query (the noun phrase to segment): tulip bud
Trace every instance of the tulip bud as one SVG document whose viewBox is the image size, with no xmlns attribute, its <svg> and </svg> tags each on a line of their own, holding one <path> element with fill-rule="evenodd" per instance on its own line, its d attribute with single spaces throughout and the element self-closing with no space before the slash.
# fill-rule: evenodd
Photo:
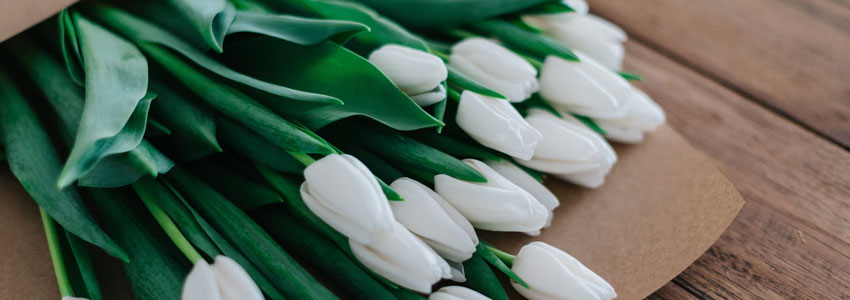
<svg viewBox="0 0 850 300">
<path fill-rule="evenodd" d="M 483 295 L 471 289 L 465 287 L 459 286 L 446 286 L 431 294 L 428 299 L 431 300 L 490 300 L 490 298 Z"/>
<path fill-rule="evenodd" d="M 538 90 L 537 71 L 531 64 L 513 52 L 490 40 L 477 37 L 465 39 L 452 47 L 449 62 L 450 66 L 456 69 L 464 75 L 505 96 L 512 102 L 520 102 L 528 98 Z"/>
<path fill-rule="evenodd" d="M 555 14 L 528 16 L 523 16 L 523 20 L 534 27 L 542 29 L 544 33 L 571 49 L 581 51 L 609 69 L 620 70 L 624 54 L 623 44 L 627 39 L 627 35 L 622 29 L 606 20 L 594 15 L 585 15 L 577 16 L 572 12 L 567 12 L 568 17 L 564 17 L 559 14 Z"/>
<path fill-rule="evenodd" d="M 260 300 L 264 299 L 263 294 L 245 270 L 236 262 L 225 256 L 219 256 L 215 258 L 215 262 L 211 265 L 202 259 L 197 261 L 195 265 L 187 277 L 183 287 L 181 300 Z"/>
<path fill-rule="evenodd" d="M 331 154 L 311 164 L 305 169 L 304 174 L 306 180 L 302 185 L 300 190 L 302 198 L 309 209 L 325 222 L 343 235 L 358 242 L 367 244 L 374 240 L 376 235 L 382 231 L 391 229 L 395 222 L 386 197 L 374 176 L 355 156 Z"/>
<path fill-rule="evenodd" d="M 542 299 L 571 300 L 609 300 L 617 296 L 612 286 L 603 279 L 570 255 L 559 249 L 542 242 L 533 242 L 524 246 L 515 258 L 511 269 L 531 287 L 526 288 L 512 281 L 512 286 L 523 296 L 532 300 Z"/>
<path fill-rule="evenodd" d="M 535 151 L 534 157 L 529 160 L 517 160 L 517 162 L 527 167 L 544 172 L 554 174 L 560 178 L 588 187 L 593 188 L 600 186 L 604 181 L 604 177 L 617 160 L 616 154 L 607 142 L 596 133 L 566 114 L 561 118 L 547 111 L 540 109 L 530 109 L 526 120 L 544 136 Z"/>
<path fill-rule="evenodd" d="M 552 212 L 560 203 L 556 196 L 547 188 L 543 184 L 516 165 L 508 161 L 487 161 L 486 164 L 501 175 L 529 193 L 550 211 L 550 217 L 547 221 L 547 227 L 551 221 Z"/>
<path fill-rule="evenodd" d="M 430 293 L 432 285 L 442 279 L 451 277 L 448 264 L 430 248 L 398 222 L 393 222 L 393 227 L 383 232 L 370 244 L 362 244 L 349 239 L 350 248 L 357 259 L 372 271 L 401 286 L 422 293 Z"/>
<path fill-rule="evenodd" d="M 583 53 L 576 51 L 576 55 L 580 58 L 581 62 L 568 61 L 555 56 L 549 56 L 545 59 L 540 78 L 540 94 L 546 101 L 560 109 L 599 119 L 621 119 L 628 113 L 632 88 L 627 81 L 613 71 L 597 62 Z"/>
<path fill-rule="evenodd" d="M 476 227 L 484 230 L 522 232 L 535 234 L 545 225 L 550 213 L 542 204 L 529 193 L 505 178 L 481 161 L 466 158 L 464 162 L 486 177 L 487 183 L 477 183 L 460 180 L 443 174 L 434 177 L 436 192 L 445 199 Z"/>
<path fill-rule="evenodd" d="M 392 201 L 390 205 L 397 220 L 413 233 L 419 237 L 439 254 L 446 259 L 457 262 L 462 262 L 470 258 L 475 251 L 478 243 L 478 238 L 471 224 L 454 208 L 444 199 L 428 187 L 412 179 L 403 177 L 394 181 L 390 186 L 403 197 L 405 201 Z"/>
<path fill-rule="evenodd" d="M 441 83 L 447 79 L 448 73 L 443 61 L 435 55 L 422 51 L 399 45 L 386 45 L 370 53 L 369 61 L 379 69 L 403 92 L 409 96 L 420 106 L 427 106 L 439 102 L 446 97 L 446 89 Z"/>
<path fill-rule="evenodd" d="M 630 110 L 623 119 L 617 119 L 607 120 L 599 119 L 594 121 L 606 132 L 605 137 L 611 140 L 626 143 L 637 143 L 642 141 L 645 133 L 656 130 L 665 120 L 665 111 L 647 95 L 635 87 L 633 91 Z"/>
<path fill-rule="evenodd" d="M 468 91 L 463 91 L 457 111 L 456 120 L 458 126 L 472 138 L 487 147 L 521 159 L 528 159 L 532 157 L 537 144 L 542 138 L 539 132 L 529 125 L 509 102 Z"/>
</svg>

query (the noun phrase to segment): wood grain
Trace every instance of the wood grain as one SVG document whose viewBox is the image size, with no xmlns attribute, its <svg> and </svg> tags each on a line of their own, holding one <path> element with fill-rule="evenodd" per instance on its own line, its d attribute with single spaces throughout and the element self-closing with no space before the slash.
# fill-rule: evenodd
<svg viewBox="0 0 850 300">
<path fill-rule="evenodd" d="M 634 1 L 608 0 L 593 0 L 591 4 L 593 12 L 612 20 L 623 27 L 635 38 L 750 98 L 839 143 L 846 148 L 850 146 L 850 54 L 850 4 L 846 1 L 770 0 L 726 0 L 704 1 L 660 0 Z"/>
<path fill-rule="evenodd" d="M 732 90 L 637 42 L 627 44 L 627 68 L 643 75 L 647 84 L 640 85 L 667 110 L 670 123 L 694 145 L 714 159 L 718 167 L 736 186 L 747 201 L 740 215 L 716 244 L 673 282 L 698 298 L 739 299 L 761 298 L 842 299 L 850 289 L 850 197 L 850 154 L 840 147 L 749 100 Z"/>
</svg>

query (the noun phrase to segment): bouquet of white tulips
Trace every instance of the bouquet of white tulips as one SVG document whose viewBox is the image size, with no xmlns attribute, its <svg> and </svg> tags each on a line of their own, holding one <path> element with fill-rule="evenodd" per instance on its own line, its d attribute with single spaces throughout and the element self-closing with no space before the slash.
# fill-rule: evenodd
<svg viewBox="0 0 850 300">
<path fill-rule="evenodd" d="M 40 208 L 62 299 L 104 299 L 92 263 L 92 255 L 110 255 L 121 262 L 136 299 L 508 299 L 508 294 L 497 276 L 507 276 L 516 292 L 530 299 L 611 299 L 617 296 L 610 284 L 568 254 L 541 241 L 527 245 L 514 257 L 480 239 L 475 230 L 540 234 L 556 217 L 557 197 L 541 183 L 547 174 L 589 188 L 599 188 L 618 159 L 608 140 L 635 144 L 665 121 L 664 111 L 628 81 L 640 78 L 620 70 L 626 36 L 618 27 L 589 13 L 584 1 L 522 0 L 359 0 L 141 0 L 110 3 L 84 1 L 0 46 L 8 59 L 0 64 L 0 148 L 3 159 Z"/>
</svg>

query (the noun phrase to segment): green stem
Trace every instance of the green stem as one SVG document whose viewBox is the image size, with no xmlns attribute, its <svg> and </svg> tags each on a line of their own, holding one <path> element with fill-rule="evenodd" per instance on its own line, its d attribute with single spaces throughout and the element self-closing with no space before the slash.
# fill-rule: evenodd
<svg viewBox="0 0 850 300">
<path fill-rule="evenodd" d="M 73 298 L 74 294 L 67 276 L 67 272 L 60 246 L 59 238 L 55 224 L 48 214 L 42 209 L 40 209 L 42 219 L 49 249 L 54 268 L 56 278 L 58 283 L 61 296 L 69 296 Z"/>
<path fill-rule="evenodd" d="M 479 36 L 478 34 L 462 29 L 450 29 L 445 32 L 451 36 L 461 39 L 463 39 L 471 37 L 475 37 Z"/>
<path fill-rule="evenodd" d="M 179 229 L 170 217 L 155 203 L 149 200 L 144 197 L 140 197 L 148 209 L 167 235 L 184 255 L 193 263 L 203 259 L 201 255 L 192 245 L 185 236 L 181 233 Z"/>
<path fill-rule="evenodd" d="M 515 261 L 516 256 L 513 255 L 503 251 L 499 249 L 489 245 L 486 245 L 487 249 L 491 251 L 494 254 L 503 262 L 510 267 L 511 266 L 512 266 L 514 259 Z"/>
<path fill-rule="evenodd" d="M 316 160 L 307 154 L 302 152 L 288 152 L 292 157 L 306 166 L 308 166 L 314 162 L 316 161 Z"/>
</svg>

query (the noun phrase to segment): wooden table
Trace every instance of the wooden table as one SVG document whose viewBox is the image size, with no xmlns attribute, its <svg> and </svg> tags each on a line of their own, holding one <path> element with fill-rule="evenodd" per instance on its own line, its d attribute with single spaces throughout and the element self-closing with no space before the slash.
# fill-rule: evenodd
<svg viewBox="0 0 850 300">
<path fill-rule="evenodd" d="M 619 24 L 630 34 L 625 69 L 644 75 L 645 82 L 640 85 L 667 110 L 670 124 L 679 131 L 696 147 L 710 156 L 747 201 L 740 214 L 727 231 L 700 259 L 650 298 L 657 299 L 850 299 L 850 133 L 850 1 L 844 0 L 717 0 L 713 1 L 647 0 L 643 1 L 591 0 L 592 12 Z"/>
</svg>

